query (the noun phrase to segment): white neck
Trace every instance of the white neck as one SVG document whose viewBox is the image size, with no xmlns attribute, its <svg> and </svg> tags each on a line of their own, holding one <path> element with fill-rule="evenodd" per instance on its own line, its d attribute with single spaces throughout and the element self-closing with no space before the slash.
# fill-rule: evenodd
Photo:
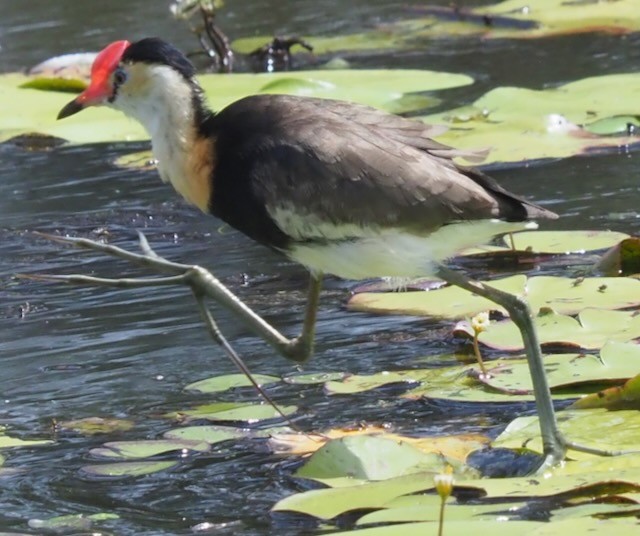
<svg viewBox="0 0 640 536">
<path fill-rule="evenodd" d="M 129 116 L 137 120 L 145 127 L 151 138 L 153 154 L 158 163 L 159 174 L 164 182 L 170 182 L 183 197 L 204 210 L 203 201 L 194 194 L 187 168 L 196 137 L 192 88 L 179 73 L 168 66 L 142 64 L 129 66 L 129 78 L 121 88 L 113 105 Z"/>
</svg>

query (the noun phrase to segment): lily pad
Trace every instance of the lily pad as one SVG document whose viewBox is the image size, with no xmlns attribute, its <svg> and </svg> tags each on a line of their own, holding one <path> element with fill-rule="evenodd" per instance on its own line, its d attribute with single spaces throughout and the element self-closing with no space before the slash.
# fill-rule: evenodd
<svg viewBox="0 0 640 536">
<path fill-rule="evenodd" d="M 445 521 L 446 536 L 467 536 L 471 534 L 489 531 L 492 536 L 526 536 L 542 524 L 531 521 L 512 521 L 501 523 L 493 521 L 466 521 Z M 356 531 L 359 536 L 399 536 L 423 536 L 427 534 L 436 534 L 437 526 L 434 522 L 422 522 L 418 523 L 403 523 L 399 525 L 391 525 L 383 527 L 367 528 Z M 339 531 L 331 534 L 343 536 L 353 535 L 353 531 Z"/>
<path fill-rule="evenodd" d="M 455 478 L 453 496 L 459 491 L 464 493 L 466 497 L 474 497 L 478 500 L 491 500 L 495 507 L 500 500 L 508 503 L 532 499 L 543 499 L 553 504 L 563 501 L 582 499 L 593 500 L 625 493 L 640 491 L 640 468 L 631 468 L 619 476 L 607 471 L 592 471 L 578 474 L 559 475 L 552 478 L 542 477 L 526 477 L 503 479 L 483 479 L 467 480 Z M 347 512 L 362 511 L 384 508 L 392 505 L 406 507 L 414 500 L 420 501 L 423 493 L 434 493 L 433 474 L 428 472 L 398 477 L 378 482 L 373 482 L 352 486 L 310 491 L 296 494 L 279 501 L 272 510 L 276 512 L 295 512 L 305 514 L 324 520 L 329 520 Z M 490 526 L 500 526 L 494 522 Z"/>
<path fill-rule="evenodd" d="M 73 431 L 85 435 L 94 435 L 128 431 L 133 428 L 134 422 L 130 420 L 114 418 L 92 417 L 67 421 L 61 421 L 56 423 L 56 429 Z"/>
<path fill-rule="evenodd" d="M 119 515 L 107 513 L 101 513 L 86 516 L 82 514 L 74 515 L 67 515 L 54 517 L 47 519 L 31 519 L 27 522 L 30 528 L 47 531 L 62 532 L 73 531 L 88 530 L 94 525 L 96 521 L 106 521 L 119 519 Z"/>
<path fill-rule="evenodd" d="M 441 500 L 439 496 L 434 494 L 416 495 L 403 496 L 391 501 L 385 505 L 385 508 L 365 515 L 357 521 L 356 526 L 365 526 L 370 524 L 389 523 L 398 523 L 428 521 L 437 522 L 439 518 L 439 513 Z M 481 520 L 498 522 L 506 522 L 512 519 L 520 519 L 523 513 L 518 510 L 527 503 L 520 502 L 491 504 L 458 504 L 450 502 L 446 504 L 445 516 L 446 524 L 455 521 L 477 521 Z"/>
<path fill-rule="evenodd" d="M 489 439 L 485 436 L 478 434 L 471 434 L 428 437 L 410 437 L 391 433 L 383 427 L 377 426 L 367 426 L 353 429 L 333 429 L 324 431 L 320 434 L 310 434 L 274 433 L 269 440 L 269 445 L 272 451 L 278 453 L 304 455 L 316 452 L 330 441 L 342 438 L 364 435 L 392 440 L 399 444 L 409 444 L 424 453 L 436 453 L 449 459 L 464 461 L 469 453 L 485 446 L 489 443 Z"/>
<path fill-rule="evenodd" d="M 228 374 L 230 375 L 218 376 L 209 378 L 192 383 L 186 386 L 185 389 L 202 393 L 220 393 L 238 387 L 253 386 L 245 374 Z M 266 385 L 282 381 L 279 377 L 260 374 L 254 374 L 252 378 L 261 386 Z"/>
<path fill-rule="evenodd" d="M 425 41 L 430 39 L 480 36 L 484 39 L 498 38 L 527 39 L 590 32 L 627 33 L 640 30 L 640 18 L 635 0 L 617 0 L 613 3 L 586 1 L 568 2 L 564 0 L 537 0 L 535 4 L 525 3 L 520 0 L 508 0 L 491 5 L 466 9 L 462 7 L 412 6 L 408 8 L 411 19 L 381 24 L 372 30 L 352 34 L 328 36 L 304 36 L 303 39 L 313 45 L 315 54 L 323 54 L 349 51 L 353 53 L 373 50 L 410 49 L 425 46 Z M 250 53 L 271 40 L 268 35 L 234 40 L 232 46 L 237 52 Z"/>
<path fill-rule="evenodd" d="M 640 305 L 640 281 L 632 278 L 608 277 L 588 277 L 575 279 L 549 276 L 536 276 L 527 279 L 523 274 L 486 282 L 486 284 L 509 293 L 525 297 L 534 312 L 542 308 L 550 308 L 560 314 L 571 315 L 576 314 L 586 307 L 609 309 L 621 309 Z M 353 295 L 347 305 L 350 310 L 388 314 L 401 314 L 425 316 L 447 319 L 457 319 L 471 317 L 485 310 L 497 310 L 506 314 L 504 310 L 494 303 L 455 286 L 447 286 L 426 292 L 364 293 Z"/>
<path fill-rule="evenodd" d="M 611 311 L 600 309 L 585 309 L 579 313 L 577 318 L 560 314 L 552 310 L 542 310 L 534 319 L 541 344 L 554 347 L 563 346 L 587 349 L 600 349 L 609 341 L 625 342 L 640 338 L 640 316 L 634 311 Z M 489 347 L 506 351 L 520 351 L 524 349 L 520 331 L 510 319 L 490 324 L 485 331 L 480 334 L 478 340 L 483 344 Z M 457 334 L 465 333 L 470 336 L 470 328 L 460 325 Z"/>
<path fill-rule="evenodd" d="M 281 416 L 274 408 L 267 404 L 250 404 L 223 402 L 218 402 L 199 406 L 192 409 L 178 412 L 172 412 L 165 415 L 166 417 L 179 420 L 182 422 L 188 422 L 198 419 L 204 419 L 212 421 L 240 421 L 255 422 L 268 419 L 281 418 Z M 292 414 L 297 410 L 297 406 L 279 406 L 279 409 L 286 415 Z"/>
<path fill-rule="evenodd" d="M 544 364 L 549 384 L 552 389 L 585 387 L 589 384 L 621 383 L 635 374 L 640 370 L 640 346 L 633 344 L 609 343 L 603 347 L 599 356 L 590 354 L 561 354 L 546 356 Z M 532 387 L 529 370 L 526 360 L 505 360 L 500 364 L 494 367 L 492 363 L 487 364 L 489 378 L 479 378 L 483 383 L 496 390 L 520 392 L 525 391 L 530 391 Z"/>
<path fill-rule="evenodd" d="M 245 430 L 231 427 L 206 425 L 200 426 L 192 426 L 179 428 L 167 431 L 163 434 L 165 438 L 170 439 L 197 441 L 204 441 L 211 445 L 219 442 L 246 437 L 249 433 Z"/>
<path fill-rule="evenodd" d="M 296 373 L 288 375 L 283 378 L 284 382 L 294 385 L 307 385 L 322 384 L 328 381 L 335 380 L 340 380 L 348 375 L 344 372 L 318 372 L 316 373 Z"/>
<path fill-rule="evenodd" d="M 0 434 L 0 449 L 5 448 L 27 447 L 45 445 L 55 443 L 50 440 L 24 440 Z"/>
<path fill-rule="evenodd" d="M 627 381 L 624 385 L 612 387 L 599 392 L 588 395 L 574 402 L 570 407 L 574 409 L 606 408 L 611 410 L 628 409 L 640 409 L 640 373 Z"/>
<path fill-rule="evenodd" d="M 491 90 L 471 105 L 422 118 L 428 123 L 448 126 L 449 130 L 437 139 L 442 142 L 463 149 L 491 146 L 492 150 L 486 159 L 486 163 L 503 162 L 523 162 L 548 158 L 559 158 L 588 153 L 596 149 L 618 150 L 640 142 L 640 138 L 625 133 L 621 135 L 615 130 L 607 135 L 598 135 L 587 130 L 590 123 L 612 117 L 632 113 L 636 110 L 629 104 L 640 89 L 640 74 L 617 74 L 583 79 L 555 88 L 536 90 L 513 87 L 501 87 Z M 581 2 L 581 8 L 587 6 Z"/>
<path fill-rule="evenodd" d="M 82 467 L 82 472 L 88 475 L 96 477 L 109 477 L 118 478 L 143 476 L 154 473 L 170 469 L 177 466 L 180 463 L 176 461 L 139 461 L 135 462 L 123 462 L 99 464 L 87 465 Z"/>
<path fill-rule="evenodd" d="M 502 236 L 502 241 L 509 250 L 528 251 L 536 253 L 555 254 L 585 253 L 587 251 L 596 251 L 610 248 L 629 238 L 628 234 L 619 232 L 591 230 L 578 230 L 574 231 L 525 231 Z"/>
<path fill-rule="evenodd" d="M 365 391 L 396 382 L 401 378 L 404 382 L 413 382 L 415 386 L 402 395 L 403 398 L 416 399 L 424 397 L 469 402 L 490 402 L 495 403 L 504 402 L 508 403 L 533 400 L 533 396 L 529 392 L 529 383 L 526 371 L 526 360 L 498 359 L 487 363 L 487 368 L 491 371 L 518 365 L 523 372 L 522 377 L 523 382 L 521 392 L 511 391 L 499 391 L 478 380 L 478 368 L 476 364 L 461 365 L 428 369 L 410 370 L 359 376 L 355 375 L 347 378 L 341 382 L 328 382 L 325 387 L 329 394 L 351 394 Z M 578 395 L 574 392 L 555 394 L 556 398 L 574 398 Z M 563 359 L 564 355 L 558 358 Z"/>
<path fill-rule="evenodd" d="M 604 274 L 613 276 L 635 274 L 640 273 L 640 238 L 636 237 L 628 237 L 612 247 L 602 256 L 595 268 Z"/>
<path fill-rule="evenodd" d="M 111 442 L 105 443 L 102 447 L 91 449 L 90 454 L 95 457 L 127 460 L 131 459 L 146 458 L 168 453 L 175 452 L 182 454 L 188 451 L 207 452 L 210 448 L 210 443 L 203 441 L 199 441 L 180 439 L 165 439 L 163 440 L 148 440 Z"/>
<path fill-rule="evenodd" d="M 560 430 L 573 441 L 596 448 L 614 450 L 637 450 L 640 433 L 640 412 L 636 411 L 626 410 L 611 412 L 604 409 L 590 409 L 588 410 L 566 410 L 558 413 L 558 418 Z M 493 443 L 493 447 L 520 448 L 525 444 L 527 449 L 542 452 L 539 427 L 537 417 L 520 417 L 510 423 L 506 429 Z M 571 451 L 569 456 L 573 459 L 593 458 L 593 454 Z M 640 468 L 637 468 L 637 476 L 640 483 Z"/>
<path fill-rule="evenodd" d="M 473 80 L 465 75 L 429 71 L 407 70 L 334 70 L 285 73 L 202 75 L 199 79 L 214 109 L 220 109 L 234 101 L 251 94 L 286 90 L 291 94 L 350 100 L 400 113 L 422 108 L 425 103 L 403 98 L 407 94 L 468 85 Z M 69 101 L 69 94 L 20 87 L 29 80 L 25 75 L 13 74 L 0 75 L 0 142 L 25 133 L 35 132 L 52 135 L 76 143 L 91 143 L 111 141 L 132 141 L 149 139 L 142 127 L 122 114 L 106 108 L 93 108 L 63 121 L 56 121 L 57 112 Z M 19 113 L 16 113 L 16 103 L 19 103 Z"/>
<path fill-rule="evenodd" d="M 433 472 L 408 475 L 388 480 L 360 485 L 308 491 L 292 495 L 281 500 L 271 509 L 275 512 L 293 512 L 305 514 L 324 520 L 328 520 L 348 511 L 353 510 L 379 508 L 383 507 L 389 501 L 399 496 L 433 489 Z"/>
<path fill-rule="evenodd" d="M 368 435 L 357 435 L 331 440 L 316 452 L 311 457 L 294 475 L 298 477 L 310 479 L 335 487 L 350 486 L 357 482 L 381 480 L 418 472 L 431 471 L 435 474 L 447 464 L 443 456 L 433 453 L 425 453 L 406 443 L 383 437 Z"/>
</svg>

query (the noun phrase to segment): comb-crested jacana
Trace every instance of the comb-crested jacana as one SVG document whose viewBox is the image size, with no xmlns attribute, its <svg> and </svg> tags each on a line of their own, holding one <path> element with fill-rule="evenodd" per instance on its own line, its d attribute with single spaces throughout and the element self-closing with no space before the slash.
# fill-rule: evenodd
<svg viewBox="0 0 640 536">
<path fill-rule="evenodd" d="M 310 356 L 322 276 L 326 273 L 349 279 L 434 275 L 502 305 L 521 330 L 527 353 L 545 452 L 543 468 L 562 460 L 569 444 L 558 430 L 537 336 L 527 304 L 522 299 L 473 281 L 441 264 L 462 249 L 482 243 L 499 234 L 532 226 L 531 219 L 555 219 L 557 215 L 506 190 L 486 175 L 452 160 L 463 153 L 431 139 L 432 127 L 361 105 L 333 100 L 270 94 L 246 97 L 214 113 L 207 106 L 192 64 L 179 50 L 161 39 L 148 38 L 135 42 L 117 41 L 100 52 L 93 63 L 89 87 L 60 111 L 58 118 L 68 117 L 90 106 L 108 105 L 141 122 L 150 135 L 161 178 L 170 183 L 188 201 L 256 240 L 305 266 L 312 273 L 303 331 L 283 352 L 291 359 L 304 360 Z"/>
</svg>

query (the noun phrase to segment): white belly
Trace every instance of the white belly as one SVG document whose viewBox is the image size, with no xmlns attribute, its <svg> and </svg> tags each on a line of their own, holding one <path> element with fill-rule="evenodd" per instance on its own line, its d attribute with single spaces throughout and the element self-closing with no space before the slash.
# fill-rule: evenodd
<svg viewBox="0 0 640 536">
<path fill-rule="evenodd" d="M 313 272 L 332 274 L 342 278 L 358 280 L 376 277 L 412 278 L 432 275 L 437 264 L 472 246 L 484 244 L 497 235 L 537 227 L 536 222 L 506 222 L 498 220 L 481 220 L 473 222 L 464 222 L 447 225 L 427 236 L 419 236 L 396 230 L 387 230 L 379 233 L 347 240 L 323 243 L 295 245 L 288 253 L 290 258 L 303 265 Z"/>
</svg>

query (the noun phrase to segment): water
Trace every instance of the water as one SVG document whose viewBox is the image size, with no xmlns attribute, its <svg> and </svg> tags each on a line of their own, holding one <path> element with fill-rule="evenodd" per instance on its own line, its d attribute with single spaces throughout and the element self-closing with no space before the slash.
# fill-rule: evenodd
<svg viewBox="0 0 640 536">
<path fill-rule="evenodd" d="M 186 289 L 131 291 L 71 287 L 13 280 L 14 273 L 81 272 L 106 275 L 140 273 L 122 263 L 58 246 L 29 234 L 34 230 L 109 237 L 112 243 L 135 248 L 135 229 L 143 230 L 158 253 L 173 260 L 209 266 L 224 283 L 288 335 L 297 333 L 307 280 L 304 271 L 186 206 L 154 174 L 116 170 L 109 161 L 145 144 L 60 148 L 46 152 L 26 152 L 10 145 L 0 146 L 0 402 L 0 422 L 20 437 L 56 439 L 52 446 L 9 451 L 7 465 L 25 472 L 4 480 L 0 493 L 0 530 L 27 531 L 26 519 L 76 513 L 115 512 L 122 517 L 113 530 L 118 534 L 189 534 L 192 526 L 205 521 L 219 524 L 216 534 L 299 534 L 302 530 L 286 520 L 274 527 L 267 511 L 279 499 L 300 489 L 290 477 L 294 463 L 273 458 L 256 442 L 247 442 L 183 461 L 178 470 L 125 481 L 94 481 L 79 470 L 88 463 L 88 451 L 107 440 L 156 438 L 169 427 L 156 414 L 204 399 L 181 390 L 189 382 L 235 370 L 206 337 Z M 638 36 L 587 35 L 544 40 L 487 42 L 477 39 L 429 43 L 423 49 L 404 53 L 359 55 L 351 59 L 356 66 L 426 68 L 466 72 L 478 80 L 475 85 L 447 93 L 446 107 L 466 103 L 498 84 L 542 88 L 590 75 L 634 71 L 639 63 Z M 183 48 L 193 48 L 193 40 L 186 28 L 170 20 L 159 2 L 113 0 L 101 3 L 35 0 L 1 1 L 0 71 L 21 69 L 58 53 L 96 49 L 113 40 L 154 34 L 166 36 Z M 556 229 L 594 228 L 638 232 L 640 226 L 635 211 L 640 201 L 637 157 L 634 153 L 562 160 L 532 167 L 491 170 L 501 182 L 562 214 Z M 319 312 L 317 354 L 308 370 L 346 370 L 363 373 L 411 366 L 418 357 L 456 349 L 455 344 L 438 325 L 414 318 L 372 316 L 347 312 L 342 307 L 352 284 L 329 279 Z M 356 397 L 348 404 L 324 396 L 320 389 L 278 388 L 271 393 L 279 402 L 300 404 L 303 426 L 312 428 L 360 421 L 393 422 L 400 430 L 436 432 L 499 428 L 526 406 L 490 410 L 480 416 L 467 406 L 400 402 L 379 392 Z M 230 35 L 348 31 L 402 15 L 405 2 L 353 1 L 299 1 L 294 3 L 245 0 L 231 3 L 219 20 Z M 215 310 L 220 326 L 255 372 L 285 374 L 295 370 L 222 310 Z M 88 439 L 71 433 L 52 434 L 52 421 L 107 415 L 135 420 L 133 431 Z M 256 396 L 249 390 L 241 395 L 251 401 Z"/>
</svg>

